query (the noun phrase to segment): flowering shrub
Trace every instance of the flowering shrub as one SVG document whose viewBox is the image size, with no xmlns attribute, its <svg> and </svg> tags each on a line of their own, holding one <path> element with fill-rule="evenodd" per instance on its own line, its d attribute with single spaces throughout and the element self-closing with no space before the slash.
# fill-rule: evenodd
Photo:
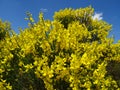
<svg viewBox="0 0 120 90">
<path fill-rule="evenodd" d="M 29 13 L 27 20 L 30 20 L 29 27 L 23 30 L 20 30 L 20 34 L 12 33 L 11 37 L 6 37 L 5 39 L 0 41 L 0 89 L 3 90 L 79 90 L 84 89 L 91 90 L 95 89 L 96 90 L 119 90 L 120 88 L 120 43 L 113 43 L 113 38 L 109 38 L 107 37 L 112 26 L 102 20 L 93 20 L 92 17 L 95 10 L 91 7 L 85 7 L 87 8 L 82 8 L 74 10 L 75 9 L 68 9 L 60 10 L 59 12 L 55 12 L 54 19 L 53 21 L 48 20 L 44 20 L 42 13 L 40 13 L 38 22 L 35 23 L 31 15 Z"/>
</svg>

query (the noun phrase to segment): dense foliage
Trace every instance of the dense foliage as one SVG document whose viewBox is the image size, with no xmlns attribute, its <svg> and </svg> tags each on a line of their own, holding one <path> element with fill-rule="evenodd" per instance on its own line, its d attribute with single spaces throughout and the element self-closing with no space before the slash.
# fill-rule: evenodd
<svg viewBox="0 0 120 90">
<path fill-rule="evenodd" d="M 70 8 L 68 9 L 60 10 L 59 12 L 55 12 L 54 19 L 53 21 L 48 20 L 44 20 L 42 12 L 40 13 L 38 22 L 35 23 L 30 13 L 27 13 L 28 17 L 27 20 L 30 20 L 29 27 L 24 29 L 25 30 L 20 30 L 19 34 L 14 33 L 14 32 L 10 35 L 6 33 L 1 35 L 1 32 L 7 32 L 4 27 L 8 27 L 4 22 L 0 21 L 0 85 L 0 90 L 87 90 L 120 90 L 120 43 L 113 43 L 113 38 L 109 38 L 107 37 L 111 29 L 111 25 L 102 20 L 93 20 L 92 17 L 94 13 L 94 9 L 91 7 L 85 7 L 87 8 L 82 8 L 74 10 Z M 3 40 L 1 38 L 6 36 Z"/>
<path fill-rule="evenodd" d="M 6 22 L 2 22 L 2 20 L 0 20 L 0 41 L 1 41 L 7 37 L 10 37 L 10 32 L 11 30 L 10 23 Z"/>
</svg>

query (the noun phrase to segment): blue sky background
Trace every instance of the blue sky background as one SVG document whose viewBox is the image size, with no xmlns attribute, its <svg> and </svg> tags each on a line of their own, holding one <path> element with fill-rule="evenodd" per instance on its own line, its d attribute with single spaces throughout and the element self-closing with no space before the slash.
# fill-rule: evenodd
<svg viewBox="0 0 120 90">
<path fill-rule="evenodd" d="M 120 0 L 0 0 L 0 17 L 3 21 L 7 21 L 6 20 L 10 22 L 12 27 L 14 31 L 18 33 L 18 27 L 24 28 L 28 26 L 27 25 L 28 22 L 23 19 L 26 17 L 25 11 L 30 11 L 32 14 L 35 20 L 37 21 L 39 13 L 41 10 L 44 11 L 44 18 L 52 20 L 53 18 L 54 12 L 60 10 L 60 9 L 69 8 L 74 8 L 74 9 L 82 7 L 86 7 L 90 5 L 94 8 L 96 13 L 102 13 L 102 18 L 107 22 L 113 25 L 112 32 L 111 30 L 110 36 L 113 35 L 114 35 L 115 39 L 115 43 L 118 40 L 120 40 L 120 7 Z"/>
</svg>

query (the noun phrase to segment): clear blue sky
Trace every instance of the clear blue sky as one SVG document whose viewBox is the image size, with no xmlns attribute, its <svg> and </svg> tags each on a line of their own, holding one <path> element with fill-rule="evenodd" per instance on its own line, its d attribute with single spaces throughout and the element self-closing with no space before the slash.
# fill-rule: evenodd
<svg viewBox="0 0 120 90">
<path fill-rule="evenodd" d="M 26 17 L 25 11 L 30 11 L 35 19 L 36 20 L 37 20 L 39 13 L 42 9 L 44 11 L 44 15 L 45 19 L 50 19 L 51 21 L 54 14 L 54 12 L 59 10 L 62 9 L 72 7 L 70 8 L 75 8 L 86 7 L 90 5 L 94 8 L 96 13 L 102 13 L 103 20 L 104 20 L 113 25 L 113 28 L 110 34 L 115 36 L 115 41 L 119 40 L 120 38 L 120 5 L 120 0 L 0 0 L 0 17 L 3 21 L 7 21 L 6 20 L 10 22 L 14 31 L 18 33 L 18 27 L 24 28 L 28 26 L 27 25 L 28 22 L 23 19 Z"/>
</svg>

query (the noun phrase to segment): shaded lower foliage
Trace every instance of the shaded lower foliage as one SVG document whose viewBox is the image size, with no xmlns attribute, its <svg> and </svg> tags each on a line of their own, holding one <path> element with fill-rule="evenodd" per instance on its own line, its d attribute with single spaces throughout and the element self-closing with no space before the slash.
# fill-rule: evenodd
<svg viewBox="0 0 120 90">
<path fill-rule="evenodd" d="M 53 85 L 54 89 L 59 90 L 72 90 L 72 88 L 70 88 L 70 83 L 69 83 L 64 80 L 60 79 L 56 81 L 54 87 Z"/>
<path fill-rule="evenodd" d="M 113 77 L 113 79 L 115 79 L 117 81 L 119 86 L 120 86 L 120 62 L 116 61 L 109 61 L 107 67 L 106 66 L 107 74 L 108 75 L 109 75 Z"/>
</svg>

